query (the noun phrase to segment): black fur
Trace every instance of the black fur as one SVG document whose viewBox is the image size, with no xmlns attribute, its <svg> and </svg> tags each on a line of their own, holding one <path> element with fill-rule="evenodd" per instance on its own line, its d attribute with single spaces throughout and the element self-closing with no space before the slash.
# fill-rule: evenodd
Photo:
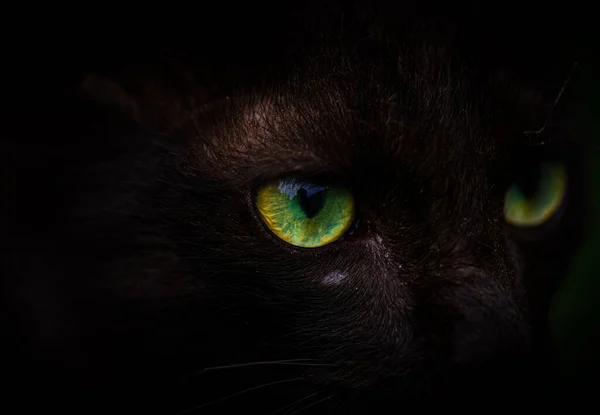
<svg viewBox="0 0 600 415">
<path fill-rule="evenodd" d="M 40 397 L 24 404 L 81 411 L 129 410 L 167 414 L 198 407 L 197 413 L 228 413 L 233 410 L 288 413 L 387 413 L 415 404 L 462 404 L 466 398 L 510 402 L 537 395 L 530 385 L 544 386 L 547 377 L 543 333 L 549 302 L 577 244 L 583 218 L 578 149 L 571 114 L 563 110 L 551 121 L 552 143 L 533 148 L 524 132 L 541 127 L 572 62 L 546 67 L 534 51 L 525 63 L 510 39 L 496 40 L 484 21 L 428 17 L 350 6 L 297 10 L 272 20 L 257 12 L 246 26 L 236 21 L 238 39 L 215 42 L 205 39 L 218 25 L 169 37 L 135 36 L 83 54 L 80 66 L 54 83 L 60 89 L 38 89 L 34 99 L 14 104 L 7 131 L 15 132 L 14 157 L 6 162 L 15 179 L 3 240 L 5 275 L 3 282 L 11 360 L 19 370 L 9 371 L 14 388 Z M 315 250 L 294 249 L 278 240 L 258 221 L 251 194 L 261 182 L 290 174 L 322 174 L 343 181 L 356 195 L 359 222 L 354 232 L 334 244 Z M 559 216 L 535 231 L 512 230 L 501 220 L 505 188 L 536 161 L 549 158 L 563 159 L 570 166 L 569 204 Z M 326 285 L 321 280 L 334 271 L 347 276 L 340 285 Z M 258 364 L 238 368 L 204 369 L 247 362 Z M 226 396 L 261 384 L 266 386 L 221 400 Z"/>
</svg>

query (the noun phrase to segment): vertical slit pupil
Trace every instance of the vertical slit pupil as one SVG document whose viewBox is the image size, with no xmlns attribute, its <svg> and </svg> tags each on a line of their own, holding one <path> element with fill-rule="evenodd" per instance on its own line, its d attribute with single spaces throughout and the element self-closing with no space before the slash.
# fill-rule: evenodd
<svg viewBox="0 0 600 415">
<path fill-rule="evenodd" d="M 308 193 L 306 189 L 302 188 L 297 191 L 298 202 L 301 208 L 304 212 L 306 216 L 310 219 L 317 215 L 322 208 L 324 204 L 325 196 L 325 191 L 323 190 L 315 192 Z"/>
<path fill-rule="evenodd" d="M 519 186 L 521 190 L 526 198 L 531 198 L 535 196 L 539 188 L 542 177 L 542 171 L 540 167 L 529 170 L 520 181 Z"/>
</svg>

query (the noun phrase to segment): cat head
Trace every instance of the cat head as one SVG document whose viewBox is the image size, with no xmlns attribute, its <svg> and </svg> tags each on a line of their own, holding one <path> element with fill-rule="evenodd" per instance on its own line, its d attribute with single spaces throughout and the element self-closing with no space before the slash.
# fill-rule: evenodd
<svg viewBox="0 0 600 415">
<path fill-rule="evenodd" d="M 232 70 L 227 64 L 199 63 L 194 50 L 184 57 L 100 71 L 83 82 L 80 97 L 61 100 L 52 122 L 72 144 L 63 156 L 69 162 L 56 180 L 66 189 L 68 207 L 53 238 L 57 297 L 65 300 L 60 317 L 42 316 L 67 322 L 54 349 L 90 364 L 96 377 L 114 383 L 114 373 L 124 373 L 123 384 L 138 378 L 144 386 L 166 383 L 161 377 L 245 362 L 272 362 L 238 374 L 263 380 L 284 370 L 290 385 L 281 385 L 280 400 L 292 390 L 327 392 L 332 401 L 373 403 L 368 397 L 404 400 L 434 396 L 449 399 L 463 389 L 489 393 L 502 375 L 529 381 L 532 351 L 539 349 L 550 298 L 566 268 L 580 230 L 582 197 L 576 145 L 560 138 L 572 134 L 568 123 L 555 128 L 556 143 L 534 147 L 524 132 L 541 127 L 563 80 L 550 89 L 516 77 L 509 71 L 488 69 L 496 64 L 465 52 L 459 36 L 440 22 L 406 26 L 400 31 L 360 16 L 352 22 L 346 13 L 343 31 L 314 23 L 300 35 L 293 35 L 285 52 L 264 54 Z M 208 371 L 191 381 L 207 400 L 225 390 L 230 378 L 218 380 Z"/>
</svg>

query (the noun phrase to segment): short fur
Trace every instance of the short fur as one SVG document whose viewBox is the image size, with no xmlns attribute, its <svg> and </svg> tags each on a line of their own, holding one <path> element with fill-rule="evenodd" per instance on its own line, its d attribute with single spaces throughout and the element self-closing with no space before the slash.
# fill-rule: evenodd
<svg viewBox="0 0 600 415">
<path fill-rule="evenodd" d="M 58 88 L 38 92 L 36 100 L 15 105 L 11 125 L 18 137 L 13 160 L 16 198 L 5 226 L 3 293 L 18 344 L 10 343 L 19 371 L 9 372 L 17 389 L 44 395 L 45 408 L 173 413 L 191 408 L 198 413 L 227 413 L 234 410 L 265 413 L 385 413 L 416 404 L 422 409 L 432 402 L 463 405 L 465 400 L 492 399 L 501 403 L 538 395 L 528 386 L 545 384 L 543 333 L 549 302 L 579 238 L 582 219 L 581 173 L 570 115 L 562 109 L 551 121 L 553 143 L 534 148 L 523 132 L 541 127 L 571 64 L 531 74 L 507 37 L 491 52 L 478 37 L 493 42 L 492 30 L 480 32 L 486 22 L 424 17 L 356 6 L 285 11 L 272 27 L 262 13 L 251 14 L 259 23 L 236 28 L 243 41 L 202 42 L 209 29 L 161 40 L 163 48 L 152 42 L 113 44 L 94 59 L 93 54 Z M 293 248 L 274 237 L 258 219 L 251 194 L 261 182 L 291 174 L 325 174 L 343 181 L 355 195 L 359 221 L 353 233 L 328 246 L 311 250 Z M 534 162 L 545 158 L 565 160 L 570 170 L 568 207 L 540 229 L 525 231 L 506 227 L 502 217 L 503 196 L 508 185 Z M 242 363 L 256 364 L 237 368 L 206 369 Z"/>
</svg>

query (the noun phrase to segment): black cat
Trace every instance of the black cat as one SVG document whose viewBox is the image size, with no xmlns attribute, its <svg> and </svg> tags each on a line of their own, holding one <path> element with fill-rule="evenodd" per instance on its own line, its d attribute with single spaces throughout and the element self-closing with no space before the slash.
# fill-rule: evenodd
<svg viewBox="0 0 600 415">
<path fill-rule="evenodd" d="M 35 79 L 23 76 L 33 93 L 21 93 L 6 111 L 5 133 L 14 139 L 3 163 L 11 175 L 3 189 L 10 201 L 3 215 L 3 293 L 7 375 L 14 390 L 25 395 L 19 406 L 81 412 L 226 413 L 235 410 L 265 413 L 389 413 L 417 405 L 464 405 L 466 400 L 512 404 L 550 384 L 544 330 L 549 303 L 579 241 L 584 216 L 580 152 L 568 97 L 555 101 L 573 64 L 548 53 L 541 37 L 525 42 L 514 25 L 497 37 L 500 24 L 466 15 L 456 18 L 425 17 L 419 7 L 303 6 L 270 15 L 259 5 L 235 14 L 204 13 L 205 22 L 170 34 L 149 25 L 115 41 L 84 36 L 65 45 L 53 40 L 52 61 L 38 48 L 39 62 L 59 62 Z"/>
</svg>

